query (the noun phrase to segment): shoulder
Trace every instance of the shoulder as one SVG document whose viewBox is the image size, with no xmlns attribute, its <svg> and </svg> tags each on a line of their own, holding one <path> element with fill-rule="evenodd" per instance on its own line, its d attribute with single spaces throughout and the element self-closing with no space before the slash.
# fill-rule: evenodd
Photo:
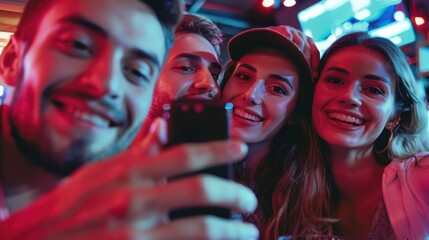
<svg viewBox="0 0 429 240">
<path fill-rule="evenodd" d="M 405 159 L 400 160 L 396 160 L 389 165 L 386 169 L 388 171 L 392 171 L 396 172 L 396 176 L 401 183 L 401 185 L 406 185 L 411 188 L 413 192 L 419 196 L 423 196 L 423 199 L 429 199 L 429 181 L 426 179 L 429 179 L 429 152 L 421 152 L 412 157 Z"/>
<path fill-rule="evenodd" d="M 420 152 L 411 157 L 403 159 L 393 159 L 392 163 L 387 166 L 386 168 L 398 168 L 402 171 L 407 170 L 407 171 L 413 169 L 417 167 L 421 167 L 426 168 L 429 170 L 429 152 Z"/>
<path fill-rule="evenodd" d="M 427 236 L 427 229 L 429 229 L 429 181 L 426 180 L 429 178 L 429 152 L 421 152 L 412 157 L 405 159 L 396 159 L 385 168 L 383 180 L 383 197 L 390 220 L 393 227 L 398 238 L 402 238 L 415 239 L 423 239 L 422 236 Z"/>
</svg>

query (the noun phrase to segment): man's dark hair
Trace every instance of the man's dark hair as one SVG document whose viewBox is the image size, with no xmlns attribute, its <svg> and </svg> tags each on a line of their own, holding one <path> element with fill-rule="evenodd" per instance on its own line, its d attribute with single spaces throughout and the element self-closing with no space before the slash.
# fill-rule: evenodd
<svg viewBox="0 0 429 240">
<path fill-rule="evenodd" d="M 55 4 L 56 0 L 28 0 L 28 1 L 25 7 L 16 31 L 14 37 L 26 43 L 26 49 L 31 46 L 41 21 L 47 11 Z M 173 43 L 174 37 L 173 33 L 175 25 L 178 23 L 182 14 L 182 7 L 181 0 L 136 0 L 144 3 L 153 9 L 162 27 L 165 37 L 165 41 L 166 53 L 170 49 Z"/>
<path fill-rule="evenodd" d="M 194 14 L 184 14 L 182 20 L 176 29 L 176 33 L 195 33 L 200 35 L 209 41 L 214 48 L 219 58 L 221 54 L 220 46 L 223 42 L 224 38 L 223 32 L 219 29 L 217 25 L 207 18 L 206 17 Z"/>
</svg>

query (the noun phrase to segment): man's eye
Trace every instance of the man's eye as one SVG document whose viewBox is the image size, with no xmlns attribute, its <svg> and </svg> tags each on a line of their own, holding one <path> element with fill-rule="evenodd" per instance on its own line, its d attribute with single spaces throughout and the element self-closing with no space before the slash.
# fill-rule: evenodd
<svg viewBox="0 0 429 240">
<path fill-rule="evenodd" d="M 72 43 L 74 48 L 77 50 L 82 51 L 86 51 L 91 52 L 89 47 L 85 44 L 81 42 L 77 41 L 75 41 Z"/>
<path fill-rule="evenodd" d="M 125 66 L 124 67 L 124 73 L 127 79 L 132 83 L 141 86 L 149 83 L 150 81 L 150 76 L 149 78 L 150 72 L 150 67 L 145 64 L 140 64 L 134 63 L 136 64 L 132 64 Z"/>
<path fill-rule="evenodd" d="M 175 69 L 179 72 L 184 73 L 191 73 L 195 71 L 195 68 L 189 66 L 179 65 L 181 66 L 177 66 L 173 68 Z"/>
<path fill-rule="evenodd" d="M 73 57 L 82 58 L 92 57 L 95 53 L 95 47 L 94 41 L 90 35 L 85 32 L 81 31 L 73 30 L 68 30 L 66 29 L 58 34 L 55 43 L 58 49 L 65 54 Z"/>
<path fill-rule="evenodd" d="M 56 46 L 60 51 L 67 55 L 74 57 L 80 58 L 84 58 L 91 57 L 95 52 L 95 39 L 87 32 L 75 28 L 67 27 L 61 29 L 57 32 L 54 33 L 55 38 L 54 38 Z"/>
<path fill-rule="evenodd" d="M 57 42 L 57 47 L 64 53 L 70 56 L 81 58 L 91 57 L 94 53 L 90 46 L 82 41 L 80 41 L 72 39 L 63 39 Z"/>
</svg>

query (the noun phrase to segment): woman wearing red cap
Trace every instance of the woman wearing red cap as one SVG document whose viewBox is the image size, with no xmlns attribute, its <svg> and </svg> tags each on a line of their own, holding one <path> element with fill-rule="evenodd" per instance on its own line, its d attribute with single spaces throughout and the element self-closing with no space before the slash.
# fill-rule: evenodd
<svg viewBox="0 0 429 240">
<path fill-rule="evenodd" d="M 312 130 L 310 122 L 313 91 L 312 81 L 319 59 L 319 53 L 312 40 L 296 29 L 284 26 L 277 27 L 257 28 L 245 31 L 232 38 L 228 45 L 229 54 L 232 61 L 226 70 L 221 86 L 223 100 L 233 103 L 234 107 L 232 119 L 231 136 L 245 141 L 249 147 L 249 153 L 245 160 L 236 167 L 235 179 L 254 189 L 260 203 L 256 214 L 243 217 L 245 221 L 254 222 L 260 230 L 260 236 L 264 239 L 276 239 L 281 235 L 303 233 L 319 233 L 329 232 L 330 221 L 325 218 L 329 207 L 325 179 L 325 170 L 318 156 L 313 157 L 314 161 L 301 160 L 313 151 L 309 137 Z"/>
</svg>

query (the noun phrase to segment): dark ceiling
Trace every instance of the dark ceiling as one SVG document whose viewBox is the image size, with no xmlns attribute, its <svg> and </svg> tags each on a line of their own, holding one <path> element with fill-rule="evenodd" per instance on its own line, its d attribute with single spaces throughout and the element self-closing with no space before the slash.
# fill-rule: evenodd
<svg viewBox="0 0 429 240">
<path fill-rule="evenodd" d="M 279 23 L 291 25 L 295 26 L 298 23 L 296 17 L 297 9 L 303 9 L 307 6 L 311 5 L 319 1 L 315 0 L 297 1 L 297 5 L 286 13 L 289 17 L 284 18 L 282 16 L 281 10 L 263 9 L 260 5 L 262 0 L 186 0 L 189 12 L 201 14 L 206 16 L 217 23 L 227 35 L 233 35 L 247 28 L 265 26 L 275 25 Z"/>
<path fill-rule="evenodd" d="M 296 5 L 291 8 L 287 8 L 283 7 L 276 10 L 272 10 L 262 9 L 261 4 L 262 0 L 184 0 L 186 3 L 188 11 L 193 13 L 197 13 L 208 17 L 218 24 L 227 35 L 233 35 L 245 29 L 253 27 L 283 24 L 289 25 L 300 28 L 297 18 L 297 13 L 302 10 L 320 1 L 318 0 L 296 0 Z M 409 9 L 414 4 L 417 8 L 425 10 L 429 16 L 429 0 L 404 0 L 404 1 Z M 9 8 L 14 7 L 19 9 L 25 5 L 26 0 L 0 0 L 0 11 L 5 6 Z"/>
<path fill-rule="evenodd" d="M 203 15 L 216 22 L 226 35 L 226 39 L 246 29 L 253 27 L 276 25 L 290 25 L 299 29 L 301 28 L 297 17 L 297 13 L 320 1 L 318 0 L 296 0 L 296 5 L 290 8 L 282 7 L 276 10 L 270 9 L 262 9 L 261 4 L 262 0 L 185 0 L 188 12 L 191 12 Z M 5 9 L 14 13 L 8 13 L 0 12 L 0 24 L 0 28 L 9 30 L 15 27 L 17 20 L 17 11 L 19 17 L 19 11 L 25 4 L 26 0 L 0 0 L 0 11 Z M 403 0 L 408 10 L 417 9 L 424 12 L 429 16 L 429 0 Z M 416 40 L 421 41 L 425 37 L 421 37 Z M 425 38 L 429 39 L 429 35 Z M 3 16 L 9 17 L 9 19 Z"/>
</svg>

